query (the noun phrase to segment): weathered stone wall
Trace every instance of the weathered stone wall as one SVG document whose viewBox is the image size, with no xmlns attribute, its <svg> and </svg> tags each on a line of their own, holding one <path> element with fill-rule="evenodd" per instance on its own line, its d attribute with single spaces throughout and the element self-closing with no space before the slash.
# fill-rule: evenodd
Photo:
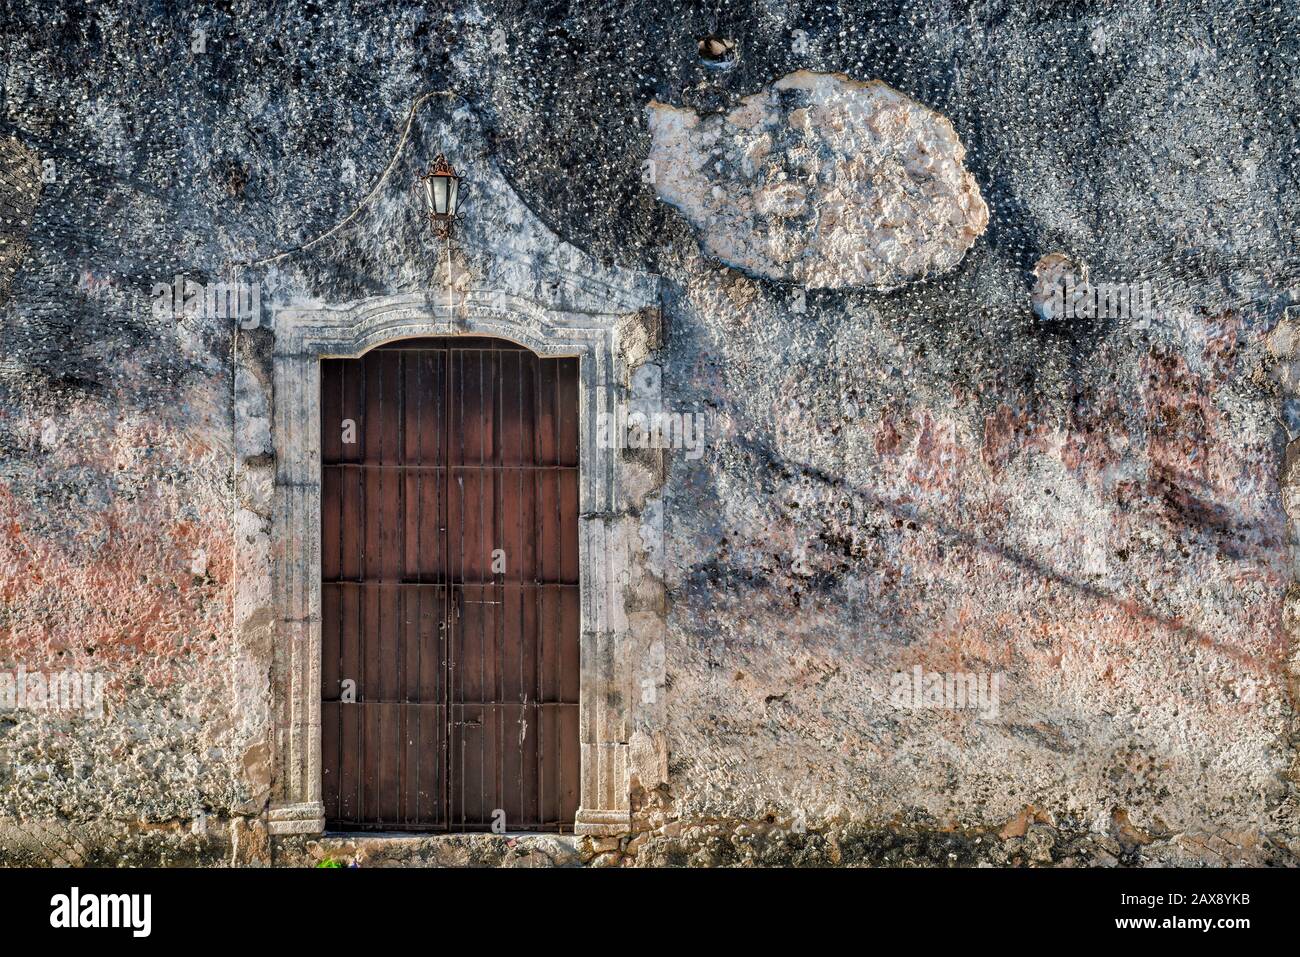
<svg viewBox="0 0 1300 957">
<path fill-rule="evenodd" d="M 625 303 L 623 402 L 706 415 L 705 454 L 629 450 L 623 466 L 629 496 L 610 533 L 623 556 L 631 832 L 514 849 L 491 837 L 419 846 L 276 838 L 283 863 L 358 857 L 369 863 L 1087 863 L 1291 861 L 1299 849 L 1293 544 L 1297 378 L 1296 131 L 1287 118 L 1300 86 L 1295 4 L 962 3 L 676 5 L 497 3 L 399 4 L 366 11 L 330 2 L 175 9 L 136 4 L 10 3 L 0 43 L 0 669 L 104 674 L 102 715 L 29 708 L 0 712 L 0 863 L 256 863 L 272 858 L 264 818 L 277 786 L 276 655 L 285 653 L 269 582 L 275 454 L 271 329 L 155 311 L 156 283 L 256 282 L 265 310 L 423 292 L 454 296 L 478 281 L 572 304 L 598 287 Z M 1063 320 L 1031 303 L 1040 263 L 1095 281 L 1152 284 L 1152 316 Z M 409 189 L 416 167 L 462 142 L 468 221 L 449 274 Z M 895 675 L 922 671 L 1000 676 L 996 709 L 900 708 Z M 642 311 L 613 276 L 660 276 L 660 310 Z M 731 62 L 701 63 L 696 43 L 709 32 L 736 42 Z"/>
</svg>

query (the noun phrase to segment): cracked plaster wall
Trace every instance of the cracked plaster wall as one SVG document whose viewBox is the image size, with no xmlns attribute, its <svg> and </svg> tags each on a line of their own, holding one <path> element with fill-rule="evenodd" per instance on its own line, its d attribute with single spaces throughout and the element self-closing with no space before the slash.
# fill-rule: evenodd
<svg viewBox="0 0 1300 957">
<path fill-rule="evenodd" d="M 647 640 L 629 655 L 637 833 L 585 847 L 595 863 L 771 861 L 1208 862 L 1293 859 L 1297 834 L 1293 529 L 1294 339 L 1295 133 L 1283 119 L 1300 86 L 1290 5 L 1242 18 L 1231 4 L 1073 4 L 1052 12 L 1021 4 L 734 5 L 711 20 L 694 7 L 397 4 L 378 17 L 330 3 L 155 12 L 129 5 L 10 5 L 0 132 L 22 145 L 6 167 L 8 292 L 0 313 L 0 643 L 3 661 L 106 670 L 108 720 L 17 713 L 0 716 L 0 843 L 5 861 L 265 861 L 257 820 L 271 793 L 273 620 L 246 570 L 270 562 L 269 331 L 152 315 L 150 287 L 177 274 L 259 282 L 265 303 L 331 303 L 447 286 L 406 187 L 416 164 L 463 138 L 471 214 L 490 163 L 521 202 L 514 219 L 470 219 L 452 269 L 560 302 L 617 267 L 663 276 L 663 328 L 634 349 L 659 395 L 628 379 L 628 399 L 708 412 L 707 454 L 628 456 L 625 612 Z M 965 203 L 967 237 L 902 271 L 852 272 L 801 226 L 799 256 L 721 252 L 705 222 L 664 202 L 642 165 L 660 149 L 646 106 L 708 116 L 771 101 L 773 83 L 800 70 L 886 84 L 966 150 L 952 182 L 988 208 Z M 1147 323 L 1053 325 L 1031 309 L 1035 262 L 1058 251 L 1102 279 L 1155 282 L 1158 313 Z M 1001 714 L 899 710 L 888 703 L 890 675 L 916 667 L 1005 673 Z M 421 95 L 446 87 L 463 98 L 420 112 L 389 183 L 373 195 Z M 731 70 L 702 67 L 694 45 L 710 29 L 739 40 Z M 689 135 L 665 159 L 699 167 Z"/>
</svg>

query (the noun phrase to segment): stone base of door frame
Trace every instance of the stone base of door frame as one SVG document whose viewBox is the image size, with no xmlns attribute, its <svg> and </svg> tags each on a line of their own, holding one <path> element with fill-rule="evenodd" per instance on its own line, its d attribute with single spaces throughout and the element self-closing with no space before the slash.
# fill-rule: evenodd
<svg viewBox="0 0 1300 957">
<path fill-rule="evenodd" d="M 324 833 L 326 825 L 323 802 L 305 802 L 298 804 L 277 806 L 270 809 L 267 816 L 267 827 L 271 835 L 296 835 Z M 613 810 L 579 809 L 576 817 L 574 833 L 580 836 L 586 835 L 603 837 L 623 835 L 631 832 L 631 814 L 629 810 Z"/>
<path fill-rule="evenodd" d="M 324 802 L 305 802 L 303 803 L 273 807 L 267 812 L 268 830 L 271 835 L 312 834 L 323 833 L 325 829 Z"/>
<path fill-rule="evenodd" d="M 580 808 L 577 813 L 575 824 L 575 833 L 580 836 L 585 835 L 603 837 L 623 835 L 631 832 L 631 810 L 601 810 Z"/>
</svg>

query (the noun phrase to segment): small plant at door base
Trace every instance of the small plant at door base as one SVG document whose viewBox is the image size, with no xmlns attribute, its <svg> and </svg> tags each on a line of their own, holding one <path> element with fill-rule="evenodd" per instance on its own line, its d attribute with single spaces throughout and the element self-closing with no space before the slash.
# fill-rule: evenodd
<svg viewBox="0 0 1300 957">
<path fill-rule="evenodd" d="M 337 859 L 327 857 L 319 862 L 314 866 L 317 868 L 344 868 L 342 862 Z"/>
</svg>

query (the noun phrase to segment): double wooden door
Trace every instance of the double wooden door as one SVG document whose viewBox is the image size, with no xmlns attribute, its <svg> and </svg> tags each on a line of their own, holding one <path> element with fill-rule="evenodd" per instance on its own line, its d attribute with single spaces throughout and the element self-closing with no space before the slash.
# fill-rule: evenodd
<svg viewBox="0 0 1300 957">
<path fill-rule="evenodd" d="M 578 803 L 579 586 L 578 581 L 578 359 L 547 359 L 500 339 L 441 338 L 404 341 L 373 350 L 361 358 L 322 361 L 322 786 L 328 827 L 349 830 L 570 830 Z"/>
</svg>

